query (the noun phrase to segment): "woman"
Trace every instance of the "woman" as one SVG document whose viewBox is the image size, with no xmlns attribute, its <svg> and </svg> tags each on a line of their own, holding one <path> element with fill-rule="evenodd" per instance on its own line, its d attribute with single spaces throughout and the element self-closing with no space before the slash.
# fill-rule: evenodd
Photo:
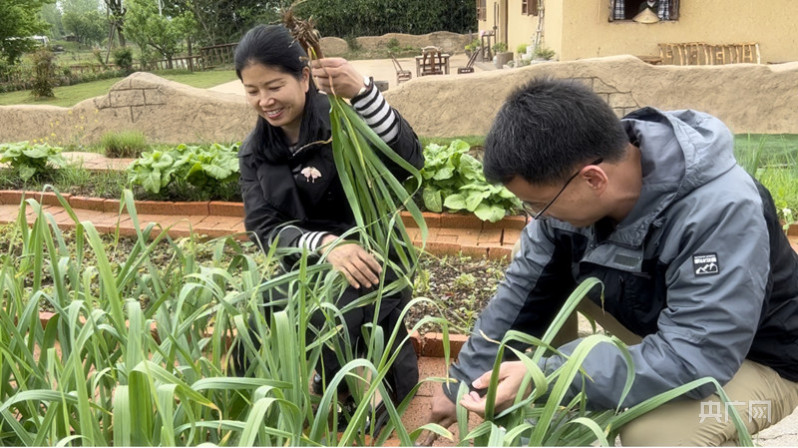
<svg viewBox="0 0 798 448">
<path fill-rule="evenodd" d="M 280 248 L 300 248 L 316 254 L 356 224 L 335 168 L 331 141 L 330 104 L 324 92 L 350 99 L 353 106 L 371 128 L 399 155 L 419 169 L 423 166 L 422 150 L 417 137 L 409 125 L 389 106 L 370 80 L 360 75 L 347 61 L 337 58 L 317 60 L 309 68 L 307 54 L 282 25 L 256 26 L 239 42 L 235 55 L 236 71 L 245 88 L 247 100 L 259 115 L 255 128 L 242 144 L 239 154 L 242 193 L 245 209 L 245 228 L 266 248 L 276 240 Z M 326 261 L 345 276 L 350 285 L 337 303 L 339 308 L 351 302 L 378 285 L 381 268 L 375 257 L 357 244 L 341 244 L 329 251 Z M 418 382 L 417 360 L 411 345 L 405 344 L 385 381 L 398 404 Z M 389 336 L 397 323 L 401 326 L 398 342 L 407 334 L 403 322 L 399 322 L 401 311 L 410 299 L 410 291 L 406 290 L 401 294 L 381 299 L 377 321 Z M 374 318 L 374 305 L 353 309 L 344 316 L 351 341 L 358 340 L 361 326 Z M 329 379 L 340 369 L 335 353 L 323 351 L 324 378 Z M 407 177 L 409 173 L 387 161 L 386 165 L 400 179 Z M 322 388 L 321 375 L 316 374 L 314 388 L 317 393 Z M 285 256 L 282 264 L 288 268 L 298 257 Z"/>
</svg>

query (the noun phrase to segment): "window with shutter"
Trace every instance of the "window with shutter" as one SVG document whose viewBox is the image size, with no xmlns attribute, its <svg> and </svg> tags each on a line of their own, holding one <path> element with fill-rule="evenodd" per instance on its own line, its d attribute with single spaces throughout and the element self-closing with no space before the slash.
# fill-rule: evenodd
<svg viewBox="0 0 798 448">
<path fill-rule="evenodd" d="M 679 6 L 680 0 L 610 0 L 610 21 L 632 20 L 640 13 L 647 8 L 654 12 L 661 21 L 674 21 L 679 19 Z"/>
</svg>

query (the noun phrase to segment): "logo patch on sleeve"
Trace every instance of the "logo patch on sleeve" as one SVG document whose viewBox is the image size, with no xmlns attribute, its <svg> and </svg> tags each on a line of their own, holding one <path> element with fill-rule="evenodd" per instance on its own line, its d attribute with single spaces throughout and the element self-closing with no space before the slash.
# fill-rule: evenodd
<svg viewBox="0 0 798 448">
<path fill-rule="evenodd" d="M 693 262 L 694 272 L 696 276 L 715 275 L 719 274 L 719 268 L 717 254 L 712 253 L 708 254 L 697 254 L 693 256 Z"/>
</svg>

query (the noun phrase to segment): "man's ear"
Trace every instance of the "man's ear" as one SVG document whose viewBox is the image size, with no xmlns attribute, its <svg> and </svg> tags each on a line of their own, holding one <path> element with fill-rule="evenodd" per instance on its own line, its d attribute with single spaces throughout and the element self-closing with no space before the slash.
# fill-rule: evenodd
<svg viewBox="0 0 798 448">
<path fill-rule="evenodd" d="M 589 165 L 584 167 L 580 173 L 580 177 L 582 177 L 592 189 L 598 193 L 603 192 L 608 187 L 609 179 L 607 174 L 599 165 Z"/>
</svg>

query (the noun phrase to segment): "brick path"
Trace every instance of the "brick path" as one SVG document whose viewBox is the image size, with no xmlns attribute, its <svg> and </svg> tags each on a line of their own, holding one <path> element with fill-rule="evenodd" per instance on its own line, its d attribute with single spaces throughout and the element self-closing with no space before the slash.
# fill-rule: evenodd
<svg viewBox="0 0 798 448">
<path fill-rule="evenodd" d="M 210 237 L 219 237 L 236 234 L 244 235 L 243 216 L 228 216 L 210 213 L 206 201 L 204 211 L 194 213 L 166 214 L 171 203 L 159 204 L 166 206 L 162 213 L 157 213 L 157 210 L 148 211 L 145 203 L 137 214 L 140 228 L 144 229 L 150 223 L 155 223 L 162 228 L 168 228 L 169 235 L 176 238 L 188 236 L 192 232 Z M 74 197 L 65 195 L 79 222 L 90 221 L 102 233 L 113 233 L 118 226 L 121 235 L 132 236 L 137 233 L 132 219 L 127 212 L 119 214 L 119 201 L 93 198 Z M 75 221 L 61 204 L 53 193 L 29 193 L 25 197 L 34 199 L 43 204 L 43 210 L 52 215 L 59 228 L 68 229 L 77 227 Z M 0 223 L 11 223 L 16 222 L 19 212 L 21 193 L 2 191 L 0 195 Z M 26 209 L 27 222 L 32 224 L 36 217 L 34 208 L 28 205 Z"/>
<path fill-rule="evenodd" d="M 242 239 L 246 238 L 241 204 L 217 202 L 178 203 L 143 201 L 137 204 L 137 216 L 141 230 L 152 222 L 161 228 L 168 228 L 169 235 L 175 238 L 188 236 L 191 232 L 211 238 L 236 235 Z M 449 255 L 461 253 L 465 255 L 498 258 L 510 255 L 512 247 L 520 236 L 520 229 L 512 228 L 501 229 L 476 227 L 468 228 L 449 227 L 437 228 L 429 228 L 426 250 L 437 255 Z M 91 221 L 100 233 L 113 233 L 118 226 L 121 235 L 132 236 L 136 234 L 134 223 L 127 211 L 119 214 L 120 204 L 118 200 L 79 197 L 64 195 L 80 222 Z M 60 203 L 53 193 L 27 192 L 25 199 L 34 199 L 43 204 L 44 211 L 51 214 L 60 228 L 69 229 L 77 227 L 75 221 Z M 14 191 L 0 191 L 0 224 L 12 223 L 17 221 L 22 193 Z M 418 228 L 408 227 L 408 234 L 417 245 L 421 245 L 421 233 Z M 27 204 L 26 213 L 27 221 L 32 224 L 36 217 L 34 208 Z"/>
</svg>

